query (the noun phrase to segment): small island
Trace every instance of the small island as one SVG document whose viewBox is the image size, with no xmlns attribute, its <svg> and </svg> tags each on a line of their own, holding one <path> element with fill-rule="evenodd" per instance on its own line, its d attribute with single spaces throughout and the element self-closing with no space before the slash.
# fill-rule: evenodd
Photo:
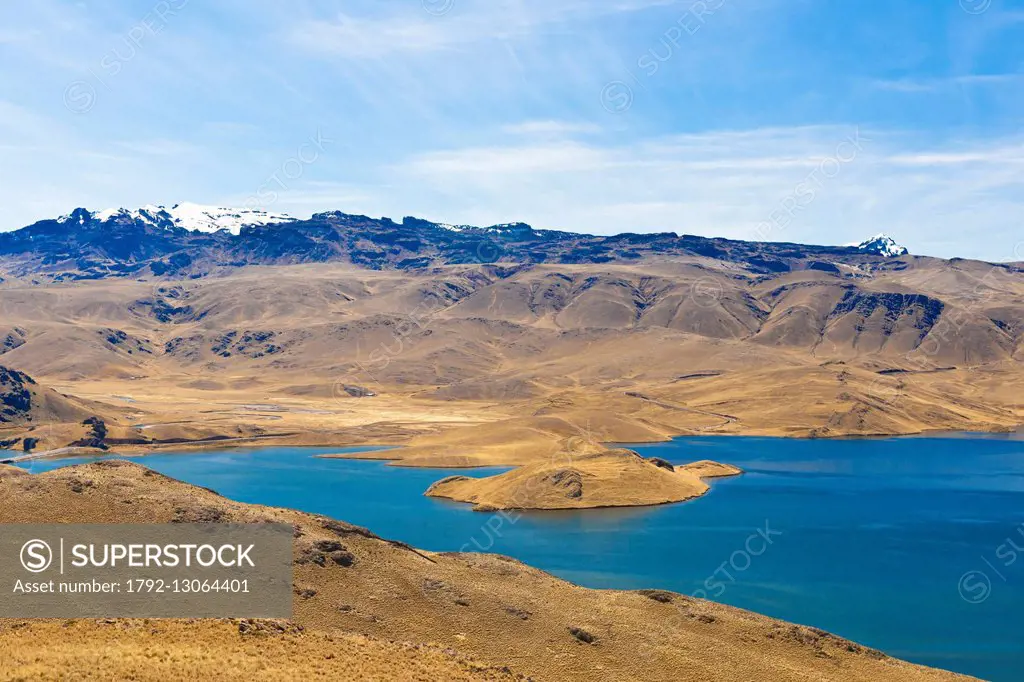
<svg viewBox="0 0 1024 682">
<path fill-rule="evenodd" d="M 702 461 L 677 467 L 659 458 L 646 459 L 631 450 L 616 449 L 582 455 L 565 453 L 548 460 L 531 463 L 502 474 L 484 478 L 453 476 L 437 481 L 424 493 L 429 496 L 474 504 L 475 511 L 513 510 L 550 510 L 659 505 L 689 500 L 703 495 L 710 489 L 705 479 L 742 475 L 742 470 L 736 467 L 709 461 Z"/>
</svg>

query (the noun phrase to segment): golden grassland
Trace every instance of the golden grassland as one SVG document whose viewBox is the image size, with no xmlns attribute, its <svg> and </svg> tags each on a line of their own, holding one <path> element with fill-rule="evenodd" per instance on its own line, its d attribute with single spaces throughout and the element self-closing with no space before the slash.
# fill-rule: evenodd
<svg viewBox="0 0 1024 682">
<path fill-rule="evenodd" d="M 32 413 L 0 424 L 0 441 L 38 440 L 35 452 L 60 451 L 89 437 L 88 416 L 102 417 L 113 450 L 138 453 L 245 445 L 374 445 L 403 447 L 362 455 L 413 467 L 529 466 L 540 471 L 578 453 L 605 451 L 604 443 L 652 442 L 692 434 L 822 437 L 918 433 L 931 430 L 1007 431 L 1024 423 L 1024 405 L 1016 388 L 1024 378 L 1024 277 L 1014 269 L 975 262 L 908 257 L 897 264 L 756 275 L 734 264 L 703 258 L 679 258 L 632 265 L 450 266 L 415 272 L 373 272 L 336 264 L 242 268 L 186 282 L 107 280 L 50 284 L 9 277 L 0 284 L 0 363 L 34 376 Z M 657 501 L 690 497 L 676 477 L 674 494 L 651 496 Z M 624 485 L 612 498 L 641 500 L 643 496 Z"/>
</svg>

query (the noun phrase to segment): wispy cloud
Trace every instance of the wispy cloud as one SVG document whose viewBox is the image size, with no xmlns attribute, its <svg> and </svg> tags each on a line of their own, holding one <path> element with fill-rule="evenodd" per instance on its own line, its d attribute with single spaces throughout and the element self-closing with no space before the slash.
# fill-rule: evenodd
<svg viewBox="0 0 1024 682">
<path fill-rule="evenodd" d="M 950 256 L 947 245 L 961 239 L 968 226 L 984 222 L 990 241 L 988 245 L 998 254 L 1000 239 L 1009 259 L 1024 204 L 1024 147 L 1020 138 L 960 141 L 907 153 L 900 149 L 920 144 L 913 137 L 893 131 L 859 131 L 853 126 L 819 126 L 802 128 L 712 132 L 698 135 L 674 136 L 608 146 L 569 141 L 451 150 L 419 154 L 393 170 L 400 187 L 421 187 L 405 194 L 437 216 L 444 205 L 446 220 L 487 224 L 518 218 L 546 227 L 605 233 L 629 230 L 663 230 L 739 238 L 844 243 L 884 230 L 894 234 L 919 252 Z M 814 198 L 765 236 L 762 227 L 772 211 L 817 169 L 824 169 L 810 186 Z M 829 165 L 823 162 L 838 154 L 845 162 Z"/>
<path fill-rule="evenodd" d="M 1004 73 L 1002 74 L 975 74 L 949 77 L 945 78 L 881 80 L 872 81 L 872 86 L 880 90 L 907 93 L 920 93 L 937 92 L 954 88 L 987 87 L 1017 87 L 1024 83 L 1024 74 L 1016 73 Z"/>
<path fill-rule="evenodd" d="M 134 140 L 117 142 L 118 146 L 132 153 L 162 157 L 174 157 L 194 155 L 201 153 L 203 148 L 194 144 L 177 140 L 156 138 L 149 140 Z"/>
<path fill-rule="evenodd" d="M 563 136 L 577 134 L 596 134 L 602 132 L 603 128 L 594 123 L 547 120 L 536 120 L 502 126 L 502 131 L 511 135 L 534 136 Z"/>
<path fill-rule="evenodd" d="M 379 58 L 395 52 L 427 52 L 450 48 L 478 40 L 477 36 L 467 32 L 453 31 L 443 24 L 434 24 L 422 19 L 365 19 L 342 14 L 330 21 L 317 20 L 305 22 L 291 29 L 288 36 L 293 45 L 309 50 L 342 55 L 350 58 L 363 59 Z"/>
<path fill-rule="evenodd" d="M 8 101 L 0 100 L 0 129 L 7 140 L 16 141 L 18 145 L 51 138 L 54 132 L 54 126 L 44 118 L 39 116 L 29 108 Z"/>
<path fill-rule="evenodd" d="M 392 11 L 364 16 L 342 13 L 328 19 L 307 19 L 290 28 L 287 35 L 292 44 L 307 50 L 337 54 L 352 59 L 371 59 L 402 52 L 417 53 L 453 49 L 470 45 L 492 45 L 497 41 L 508 41 L 530 36 L 534 32 L 560 24 L 590 22 L 598 18 L 636 12 L 656 7 L 670 6 L 674 0 L 623 0 L 607 3 L 582 2 L 574 0 L 468 0 L 453 4 L 453 9 L 442 16 L 433 16 L 427 12 Z"/>
</svg>

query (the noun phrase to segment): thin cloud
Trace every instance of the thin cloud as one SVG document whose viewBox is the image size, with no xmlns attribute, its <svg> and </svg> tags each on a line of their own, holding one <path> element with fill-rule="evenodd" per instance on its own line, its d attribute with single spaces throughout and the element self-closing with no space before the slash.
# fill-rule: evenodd
<svg viewBox="0 0 1024 682">
<path fill-rule="evenodd" d="M 570 0 L 490 0 L 470 3 L 464 8 L 455 6 L 442 16 L 432 16 L 426 12 L 395 12 L 385 15 L 340 13 L 331 18 L 305 19 L 286 32 L 289 43 L 308 50 L 339 55 L 352 59 L 372 59 L 398 53 L 423 53 L 450 50 L 474 44 L 491 45 L 498 41 L 508 41 L 526 37 L 548 26 L 570 22 L 584 22 L 618 14 L 631 13 L 672 4 L 671 0 L 626 0 L 606 5 Z"/>
<path fill-rule="evenodd" d="M 762 238 L 765 222 L 776 221 L 766 238 L 776 241 L 847 243 L 884 229 L 922 254 L 982 256 L 981 251 L 950 253 L 947 244 L 960 238 L 966 225 L 985 224 L 991 240 L 986 249 L 1005 241 L 1010 252 L 1024 202 L 1024 179 L 1019 170 L 1024 160 L 1020 139 L 962 141 L 907 153 L 899 149 L 920 143 L 897 131 L 863 131 L 861 151 L 849 145 L 857 133 L 854 127 L 832 127 L 732 131 L 646 140 L 614 146 L 560 142 L 457 149 L 419 154 L 392 170 L 398 188 L 407 188 L 406 196 L 451 221 L 489 224 L 517 218 L 546 227 L 601 233 L 628 231 L 669 231 L 749 239 Z M 801 185 L 814 196 L 781 222 L 772 215 Z"/>
<path fill-rule="evenodd" d="M 153 139 L 149 140 L 142 140 L 122 141 L 117 143 L 118 146 L 135 153 L 144 155 L 166 157 L 193 156 L 199 154 L 203 151 L 200 146 L 178 140 L 160 139 Z"/>
<path fill-rule="evenodd" d="M 871 82 L 872 86 L 879 90 L 904 93 L 932 93 L 955 88 L 976 87 L 990 87 L 1019 86 L 1024 79 L 1024 74 L 1012 73 L 1002 74 L 974 74 L 935 79 L 915 79 L 875 80 Z"/>
<path fill-rule="evenodd" d="M 578 134 L 595 134 L 603 132 L 603 128 L 597 124 L 591 123 L 549 120 L 536 120 L 502 126 L 502 131 L 511 135 L 536 136 L 566 136 Z"/>
</svg>

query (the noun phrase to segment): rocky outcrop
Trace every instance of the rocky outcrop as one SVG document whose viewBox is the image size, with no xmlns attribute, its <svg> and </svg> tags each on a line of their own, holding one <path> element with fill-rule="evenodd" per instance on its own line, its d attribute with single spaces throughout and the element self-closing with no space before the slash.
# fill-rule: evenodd
<svg viewBox="0 0 1024 682">
<path fill-rule="evenodd" d="M 107 428 L 105 422 L 98 417 L 94 416 L 88 418 L 81 423 L 88 428 L 88 432 L 85 437 L 73 442 L 69 443 L 68 447 L 72 447 L 93 448 L 103 450 L 108 450 L 110 446 L 106 443 L 107 433 Z"/>
<path fill-rule="evenodd" d="M 35 384 L 34 380 L 25 373 L 0 366 L 0 423 L 17 423 L 30 420 L 33 403 L 32 388 Z"/>
</svg>

